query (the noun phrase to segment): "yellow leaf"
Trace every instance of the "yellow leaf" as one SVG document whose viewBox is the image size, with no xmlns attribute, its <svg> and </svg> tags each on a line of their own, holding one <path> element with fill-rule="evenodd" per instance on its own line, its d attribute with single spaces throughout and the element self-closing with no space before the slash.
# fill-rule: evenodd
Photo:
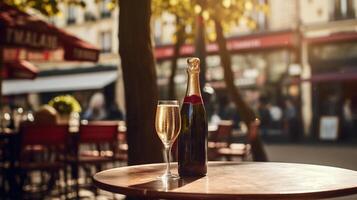
<svg viewBox="0 0 357 200">
<path fill-rule="evenodd" d="M 56 16 L 60 18 L 63 18 L 64 17 L 63 12 L 60 11 L 56 13 Z"/>
<path fill-rule="evenodd" d="M 176 6 L 178 4 L 178 0 L 170 0 L 169 3 L 171 6 Z"/>
<path fill-rule="evenodd" d="M 245 9 L 249 11 L 253 9 L 253 5 L 251 1 L 247 1 L 245 4 Z"/>
<path fill-rule="evenodd" d="M 222 3 L 222 4 L 225 8 L 229 8 L 230 7 L 232 3 L 231 0 L 223 0 Z"/>
<path fill-rule="evenodd" d="M 208 40 L 211 42 L 216 41 L 217 36 L 215 32 L 211 32 L 209 33 L 208 34 Z"/>
<path fill-rule="evenodd" d="M 194 8 L 195 13 L 197 14 L 201 13 L 202 9 L 200 5 L 195 5 Z"/>
<path fill-rule="evenodd" d="M 205 11 L 202 12 L 202 15 L 205 20 L 208 20 L 210 16 L 209 17 L 209 12 L 205 10 Z"/>
<path fill-rule="evenodd" d="M 257 27 L 257 25 L 255 21 L 249 21 L 248 26 L 250 29 L 256 29 Z"/>
<path fill-rule="evenodd" d="M 109 2 L 109 4 L 108 2 L 106 6 L 108 10 L 114 10 L 115 6 L 115 4 L 113 2 Z"/>
</svg>

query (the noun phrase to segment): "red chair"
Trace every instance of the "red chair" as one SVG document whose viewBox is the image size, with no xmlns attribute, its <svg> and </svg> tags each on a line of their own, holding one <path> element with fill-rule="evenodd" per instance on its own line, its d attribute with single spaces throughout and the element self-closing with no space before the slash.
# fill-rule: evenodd
<svg viewBox="0 0 357 200">
<path fill-rule="evenodd" d="M 218 126 L 216 138 L 216 142 L 224 143 L 229 144 L 232 135 L 233 127 L 233 122 L 229 120 L 223 120 L 225 121 L 221 121 Z"/>
<path fill-rule="evenodd" d="M 64 193 L 67 194 L 67 169 L 65 164 L 66 156 L 67 158 L 66 147 L 68 134 L 68 126 L 64 125 L 47 125 L 25 124 L 20 127 L 19 143 L 20 148 L 18 154 L 18 161 L 14 168 L 16 176 L 19 176 L 19 180 L 18 186 L 20 191 L 23 191 L 26 181 L 31 178 L 30 173 L 36 171 L 41 172 L 41 184 L 46 183 L 46 189 L 43 191 L 39 191 L 39 193 L 43 192 L 43 195 L 48 194 L 52 190 L 55 185 L 57 180 L 60 180 L 60 171 L 63 170 L 63 177 L 65 185 L 64 189 Z M 46 174 L 50 177 L 46 180 Z M 41 146 L 41 150 L 37 149 Z M 39 188 L 43 188 L 43 184 L 42 186 Z M 58 184 L 60 190 L 60 185 Z"/>
<path fill-rule="evenodd" d="M 91 122 L 85 125 L 81 125 L 79 129 L 77 151 L 75 157 L 70 161 L 72 166 L 73 172 L 73 176 L 76 180 L 76 189 L 77 197 L 79 197 L 79 168 L 82 167 L 86 173 L 90 180 L 92 176 L 95 172 L 92 172 L 92 168 L 95 167 L 96 172 L 101 170 L 104 164 L 112 163 L 113 164 L 118 161 L 126 161 L 126 156 L 118 152 L 118 122 L 106 121 L 98 121 L 96 122 Z M 83 146 L 90 149 L 88 150 L 81 150 Z M 90 185 L 90 188 L 96 192 L 96 189 Z"/>
<path fill-rule="evenodd" d="M 260 124 L 259 120 L 254 120 L 256 121 L 251 122 L 249 126 L 246 141 L 248 143 L 232 143 L 227 147 L 218 149 L 218 155 L 221 156 L 227 158 L 225 159 L 231 161 L 234 157 L 239 158 L 243 160 L 246 160 L 249 155 L 251 155 L 253 161 L 257 161 L 264 162 L 268 161 L 268 158 L 263 145 L 260 139 L 259 133 L 258 132 L 259 124 Z"/>
<path fill-rule="evenodd" d="M 229 146 L 233 128 L 233 122 L 229 120 L 222 120 L 218 125 L 217 130 L 211 132 L 208 144 L 208 151 L 209 159 L 211 160 L 215 160 L 219 159 L 218 150 L 221 148 L 225 148 Z"/>
<path fill-rule="evenodd" d="M 239 158 L 242 160 L 246 159 L 246 158 L 250 151 L 250 146 L 249 144 L 241 143 L 231 143 L 231 140 L 233 128 L 233 122 L 229 120 L 225 120 L 220 122 L 217 129 L 212 135 L 211 140 L 208 144 L 209 150 L 208 154 L 210 160 L 219 160 L 223 158 L 230 161 L 234 158 Z M 252 130 L 251 128 L 248 134 L 249 135 Z"/>
<path fill-rule="evenodd" d="M 80 126 L 79 135 L 79 143 L 83 145 L 84 144 L 94 147 L 94 149 L 85 151 L 80 151 L 78 157 L 80 162 L 92 162 L 96 163 L 105 162 L 122 161 L 126 161 L 126 156 L 119 153 L 118 132 L 119 134 L 118 127 L 118 122 L 112 121 L 98 121 L 94 122 L 91 122 L 88 124 Z"/>
</svg>

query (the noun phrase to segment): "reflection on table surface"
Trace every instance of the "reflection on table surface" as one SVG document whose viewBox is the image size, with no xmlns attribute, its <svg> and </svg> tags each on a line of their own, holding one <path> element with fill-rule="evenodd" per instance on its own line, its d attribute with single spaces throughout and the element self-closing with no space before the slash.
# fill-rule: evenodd
<svg viewBox="0 0 357 200">
<path fill-rule="evenodd" d="M 140 165 L 111 169 L 97 173 L 94 177 L 95 185 L 101 189 L 116 193 L 157 198 L 180 198 L 187 199 L 200 197 L 206 199 L 231 199 L 235 198 L 252 199 L 264 199 L 264 197 L 271 199 L 315 199 L 348 195 L 357 193 L 357 172 L 345 169 L 325 166 L 301 164 L 289 163 L 275 163 L 269 162 L 265 163 L 253 162 L 210 162 L 208 168 L 208 175 L 203 177 L 189 178 L 185 177 L 177 180 L 161 180 L 157 178 L 162 172 L 165 166 L 164 164 L 158 164 Z M 173 172 L 177 172 L 177 164 L 173 163 Z"/>
</svg>

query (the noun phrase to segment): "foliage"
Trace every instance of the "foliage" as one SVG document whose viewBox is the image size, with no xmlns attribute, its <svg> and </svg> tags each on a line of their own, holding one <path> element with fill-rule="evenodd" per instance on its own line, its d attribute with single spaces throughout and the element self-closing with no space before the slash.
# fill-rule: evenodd
<svg viewBox="0 0 357 200">
<path fill-rule="evenodd" d="M 153 18 L 162 18 L 165 13 L 171 14 L 178 18 L 175 25 L 177 31 L 181 27 L 185 27 L 185 37 L 188 42 L 193 41 L 195 30 L 195 22 L 196 16 L 201 15 L 205 21 L 206 29 L 206 34 L 209 42 L 215 41 L 216 37 L 214 22 L 215 19 L 221 23 L 225 33 L 229 33 L 236 27 L 245 26 L 249 29 L 253 30 L 257 29 L 257 23 L 254 15 L 259 12 L 269 15 L 269 9 L 268 5 L 257 0 L 152 0 Z M 173 42 L 177 42 L 175 36 L 173 36 Z"/>
<path fill-rule="evenodd" d="M 4 0 L 4 2 L 8 4 L 16 7 L 22 10 L 24 10 L 28 8 L 30 8 L 34 9 L 38 11 L 42 14 L 46 16 L 53 16 L 61 13 L 61 9 L 60 11 L 59 6 L 61 4 L 63 4 L 78 6 L 84 8 L 86 7 L 86 0 L 64 0 L 58 1 L 60 0 Z M 109 10 L 113 10 L 116 4 L 117 4 L 117 0 L 92 0 L 96 3 L 105 2 Z"/>
<path fill-rule="evenodd" d="M 214 29 L 214 18 L 218 18 L 222 25 L 225 33 L 230 32 L 235 26 L 244 25 L 253 30 L 257 28 L 256 21 L 252 15 L 253 13 L 260 12 L 267 14 L 269 13 L 269 9 L 268 5 L 259 2 L 259 0 L 152 0 L 152 16 L 155 18 L 162 18 L 164 13 L 173 15 L 179 20 L 176 20 L 176 31 L 183 27 L 185 31 L 184 37 L 186 42 L 190 43 L 194 40 L 195 26 L 195 19 L 197 15 L 201 15 L 205 19 L 205 23 L 207 28 L 207 37 L 210 42 L 215 41 L 216 35 Z M 85 8 L 87 0 L 8 0 L 4 0 L 5 3 L 15 6 L 23 10 L 28 8 L 32 8 L 39 11 L 42 14 L 46 16 L 52 16 L 62 13 L 58 6 L 61 4 L 73 5 Z M 117 4 L 117 0 L 92 0 L 96 3 L 105 3 L 109 10 L 113 10 Z M 173 43 L 177 40 L 176 35 L 173 35 Z"/>
<path fill-rule="evenodd" d="M 28 8 L 32 8 L 39 11 L 42 14 L 46 16 L 52 16 L 58 14 L 60 11 L 58 6 L 60 1 L 56 0 L 4 0 L 4 2 L 8 4 L 16 7 L 22 10 L 24 10 Z M 63 3 L 77 5 L 83 7 L 85 7 L 85 2 L 82 0 L 64 0 L 60 2 Z"/>
<path fill-rule="evenodd" d="M 195 18 L 193 2 L 192 0 L 152 0 L 152 5 L 151 3 L 152 11 L 152 17 L 155 19 L 163 19 L 165 14 L 170 14 L 175 16 L 176 18 L 176 32 L 180 29 L 185 29 L 183 37 L 190 42 L 192 42 L 195 25 L 194 20 L 195 22 Z M 173 37 L 173 42 L 176 42 L 178 38 L 176 38 L 177 34 L 175 34 L 171 37 Z"/>
<path fill-rule="evenodd" d="M 69 95 L 63 95 L 61 96 L 57 96 L 51 100 L 50 100 L 48 104 L 57 110 L 57 112 L 61 115 L 68 115 L 73 112 L 81 112 L 81 107 L 79 103 L 73 96 Z"/>
<path fill-rule="evenodd" d="M 225 32 L 229 31 L 231 28 L 236 27 L 242 24 L 245 25 L 252 30 L 255 30 L 257 27 L 256 20 L 254 15 L 260 12 L 267 15 L 269 11 L 268 5 L 257 0 L 223 0 L 215 1 L 207 1 L 207 5 L 205 9 L 202 13 L 203 17 L 208 21 L 216 19 L 221 22 Z"/>
</svg>

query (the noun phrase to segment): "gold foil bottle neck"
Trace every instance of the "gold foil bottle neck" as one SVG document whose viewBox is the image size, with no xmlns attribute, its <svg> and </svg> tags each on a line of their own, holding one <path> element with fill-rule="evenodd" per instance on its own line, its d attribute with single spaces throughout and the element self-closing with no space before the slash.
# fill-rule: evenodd
<svg viewBox="0 0 357 200">
<path fill-rule="evenodd" d="M 190 96 L 194 95 L 201 96 L 199 79 L 200 65 L 200 59 L 195 57 L 193 57 L 187 59 L 188 67 L 187 66 L 188 80 L 188 85 L 187 89 L 186 96 Z"/>
<path fill-rule="evenodd" d="M 193 58 L 189 58 L 187 59 L 188 69 L 187 69 L 189 73 L 199 73 L 200 71 L 200 59 L 195 57 L 191 57 Z"/>
</svg>

